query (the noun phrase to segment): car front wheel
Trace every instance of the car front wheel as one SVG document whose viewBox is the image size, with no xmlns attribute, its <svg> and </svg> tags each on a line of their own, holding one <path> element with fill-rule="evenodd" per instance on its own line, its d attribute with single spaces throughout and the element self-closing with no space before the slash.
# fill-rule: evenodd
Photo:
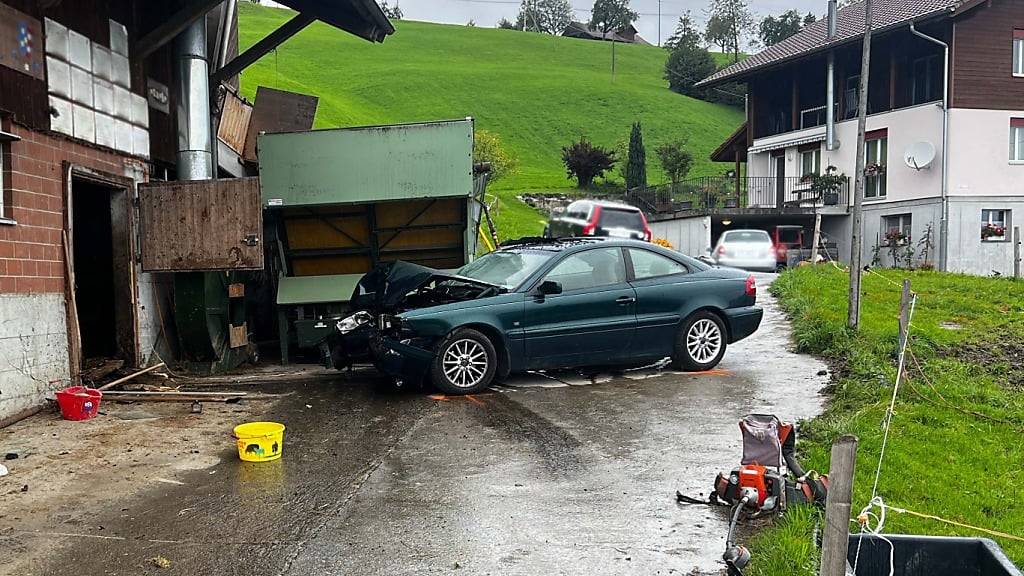
<svg viewBox="0 0 1024 576">
<path fill-rule="evenodd" d="M 471 394 L 486 389 L 493 381 L 497 366 L 497 354 L 493 345 L 487 337 L 475 330 L 464 328 L 456 330 L 450 334 L 439 344 L 432 368 L 432 381 L 438 389 L 448 394 Z"/>
<path fill-rule="evenodd" d="M 716 315 L 707 311 L 699 311 L 683 322 L 677 335 L 674 352 L 672 359 L 676 368 L 689 371 L 704 371 L 712 369 L 719 364 L 725 353 L 727 345 L 726 331 L 723 321 Z"/>
</svg>

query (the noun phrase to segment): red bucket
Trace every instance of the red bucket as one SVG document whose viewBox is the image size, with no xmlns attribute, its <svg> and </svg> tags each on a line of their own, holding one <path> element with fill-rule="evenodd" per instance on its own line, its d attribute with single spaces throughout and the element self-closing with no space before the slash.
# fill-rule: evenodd
<svg viewBox="0 0 1024 576">
<path fill-rule="evenodd" d="M 99 390 L 78 386 L 73 386 L 56 392 L 56 398 L 59 405 L 64 419 L 76 421 L 90 419 L 97 414 L 102 394 Z"/>
</svg>

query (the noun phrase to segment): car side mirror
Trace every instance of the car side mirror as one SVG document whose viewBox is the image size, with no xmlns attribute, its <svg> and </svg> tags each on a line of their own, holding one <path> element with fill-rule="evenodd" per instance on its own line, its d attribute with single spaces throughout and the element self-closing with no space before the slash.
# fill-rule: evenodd
<svg viewBox="0 0 1024 576">
<path fill-rule="evenodd" d="M 711 255 L 713 251 L 712 246 L 711 248 L 710 246 L 705 249 L 706 254 Z"/>
<path fill-rule="evenodd" d="M 563 290 L 562 286 L 559 282 L 548 280 L 541 283 L 538 287 L 538 293 L 542 295 L 554 295 L 561 294 Z"/>
</svg>

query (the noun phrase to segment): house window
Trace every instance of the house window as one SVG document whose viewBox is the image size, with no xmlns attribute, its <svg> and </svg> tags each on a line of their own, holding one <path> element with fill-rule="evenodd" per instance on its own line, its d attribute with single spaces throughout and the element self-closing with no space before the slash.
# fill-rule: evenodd
<svg viewBox="0 0 1024 576">
<path fill-rule="evenodd" d="M 887 177 L 886 173 L 888 146 L 886 129 L 867 133 L 865 172 L 865 198 L 870 199 L 886 198 L 887 193 Z"/>
<path fill-rule="evenodd" d="M 819 146 L 813 149 L 801 151 L 801 176 L 816 175 L 820 175 L 821 171 L 821 148 Z"/>
<path fill-rule="evenodd" d="M 1024 163 L 1024 118 L 1011 118 L 1010 122 L 1009 141 L 1009 158 L 1011 162 L 1019 162 Z"/>
<path fill-rule="evenodd" d="M 1007 235 L 1008 223 L 1010 211 L 1006 210 L 988 209 L 983 209 L 981 217 L 981 238 L 983 242 L 998 242 L 1007 240 Z"/>
<path fill-rule="evenodd" d="M 1024 29 L 1014 30 L 1013 47 L 1013 75 L 1024 77 Z"/>
<path fill-rule="evenodd" d="M 886 245 L 904 245 L 910 242 L 912 227 L 912 218 L 911 214 L 898 214 L 883 217 L 883 227 L 885 242 Z"/>
</svg>

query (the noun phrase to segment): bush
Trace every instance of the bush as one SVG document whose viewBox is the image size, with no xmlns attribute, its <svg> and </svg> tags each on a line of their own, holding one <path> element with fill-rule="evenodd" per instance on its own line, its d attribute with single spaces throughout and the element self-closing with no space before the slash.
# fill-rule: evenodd
<svg viewBox="0 0 1024 576">
<path fill-rule="evenodd" d="M 474 163 L 490 163 L 490 181 L 494 182 L 508 175 L 515 173 L 518 167 L 518 159 L 510 154 L 501 141 L 497 134 L 484 130 L 476 130 L 474 134 L 473 157 Z"/>
<path fill-rule="evenodd" d="M 704 97 L 704 90 L 693 87 L 696 83 L 716 72 L 717 68 L 711 55 L 703 47 L 684 44 L 679 46 L 671 52 L 665 66 L 664 78 L 668 80 L 670 89 L 678 93 L 698 98 Z"/>
<path fill-rule="evenodd" d="M 562 148 L 562 159 L 567 171 L 567 177 L 576 179 L 578 187 L 583 188 L 589 187 L 597 177 L 603 177 L 605 173 L 613 168 L 617 160 L 615 152 L 594 145 L 582 136 L 579 141 Z"/>
</svg>

